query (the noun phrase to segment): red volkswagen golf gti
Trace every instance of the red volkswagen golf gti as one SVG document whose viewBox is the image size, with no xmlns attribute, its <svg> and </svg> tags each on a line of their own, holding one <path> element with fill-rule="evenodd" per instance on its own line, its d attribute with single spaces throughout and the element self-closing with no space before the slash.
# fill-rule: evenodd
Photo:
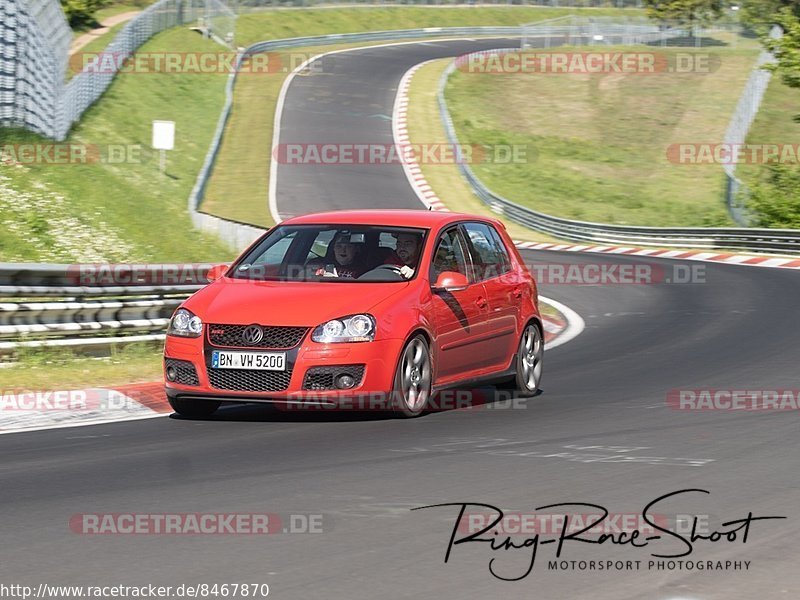
<svg viewBox="0 0 800 600">
<path fill-rule="evenodd" d="M 500 221 L 465 214 L 399 210 L 365 210 L 313 214 L 286 220 L 262 236 L 232 264 L 212 268 L 208 277 L 213 282 L 190 297 L 176 310 L 169 325 L 164 355 L 165 388 L 172 408 L 181 415 L 196 417 L 211 415 L 223 402 L 312 403 L 331 407 L 368 396 L 372 407 L 385 406 L 408 418 L 422 414 L 433 395 L 442 390 L 488 382 L 506 385 L 526 396 L 537 393 L 542 372 L 543 336 L 536 285 Z"/>
</svg>

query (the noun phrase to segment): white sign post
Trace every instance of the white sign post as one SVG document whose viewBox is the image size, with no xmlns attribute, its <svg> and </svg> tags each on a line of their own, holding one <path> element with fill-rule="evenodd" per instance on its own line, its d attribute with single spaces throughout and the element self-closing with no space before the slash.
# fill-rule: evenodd
<svg viewBox="0 0 800 600">
<path fill-rule="evenodd" d="M 166 163 L 166 150 L 172 150 L 174 147 L 175 125 L 174 121 L 153 120 L 152 125 L 152 148 L 160 150 L 160 171 L 164 174 Z"/>
</svg>

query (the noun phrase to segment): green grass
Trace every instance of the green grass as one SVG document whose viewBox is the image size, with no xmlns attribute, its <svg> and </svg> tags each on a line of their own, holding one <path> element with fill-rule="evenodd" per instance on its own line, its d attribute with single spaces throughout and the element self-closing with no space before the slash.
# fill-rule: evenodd
<svg viewBox="0 0 800 600">
<path fill-rule="evenodd" d="M 234 254 L 216 238 L 193 230 L 187 211 L 187 199 L 206 154 L 224 97 L 225 75 L 124 74 L 116 78 L 101 100 L 88 110 L 67 141 L 71 144 L 111 145 L 142 150 L 140 155 L 120 164 L 105 163 L 15 166 L 0 163 L 0 209 L 5 225 L 0 231 L 0 260 L 42 262 L 96 262 L 225 261 Z M 187 30 L 175 29 L 152 38 L 142 49 L 155 52 L 180 48 L 184 51 L 218 51 L 220 47 Z M 176 121 L 176 148 L 168 153 L 167 174 L 159 173 L 157 158 L 149 147 L 151 142 L 151 123 L 155 118 Z M 30 134 L 0 128 L 0 145 L 22 143 L 38 139 Z"/>
<path fill-rule="evenodd" d="M 236 44 L 245 46 L 261 40 L 328 34 L 403 29 L 425 27 L 445 27 L 491 25 L 518 25 L 573 14 L 583 14 L 595 16 L 607 15 L 644 14 L 636 9 L 583 9 L 506 6 L 490 7 L 373 7 L 269 10 L 240 16 L 236 24 Z"/>
<path fill-rule="evenodd" d="M 568 218 L 600 222 L 662 226 L 731 225 L 723 204 L 723 175 L 719 165 L 678 165 L 667 160 L 667 148 L 674 143 L 712 143 L 720 141 L 758 53 L 757 44 L 739 40 L 736 48 L 713 49 L 721 57 L 719 69 L 710 74 L 610 75 L 489 75 L 455 72 L 446 89 L 446 97 L 461 142 L 476 144 L 519 144 L 527 147 L 529 161 L 515 164 L 477 164 L 474 170 L 490 189 L 516 202 L 544 212 Z M 695 51 L 664 49 L 668 53 Z"/>
<path fill-rule="evenodd" d="M 429 144 L 446 143 L 447 137 L 439 115 L 437 100 L 438 85 L 441 74 L 451 59 L 440 59 L 423 66 L 417 70 L 411 81 L 408 94 L 409 99 L 407 120 L 409 137 L 412 144 Z M 439 164 L 430 162 L 420 165 L 428 183 L 451 211 L 498 217 L 475 194 L 456 166 L 452 164 Z M 506 220 L 506 227 L 514 240 L 547 242 L 556 240 L 552 237 L 539 233 Z"/>
<path fill-rule="evenodd" d="M 74 353 L 68 349 L 29 349 L 21 350 L 13 366 L 0 369 L 4 391 L 29 389 L 35 385 L 36 389 L 79 389 L 92 386 L 125 384 L 154 381 L 159 380 L 162 374 L 162 354 L 163 344 L 150 342 L 113 346 L 108 356 L 100 357 L 91 357 Z"/>
<path fill-rule="evenodd" d="M 780 76 L 776 75 L 772 78 L 765 94 L 759 111 L 747 137 L 747 143 L 754 144 L 797 144 L 800 139 L 800 122 L 795 122 L 794 117 L 800 114 L 800 89 L 789 87 L 781 81 Z M 754 165 L 742 164 L 737 166 L 736 175 L 747 184 L 751 184 L 767 175 L 767 167 L 760 165 Z"/>
</svg>

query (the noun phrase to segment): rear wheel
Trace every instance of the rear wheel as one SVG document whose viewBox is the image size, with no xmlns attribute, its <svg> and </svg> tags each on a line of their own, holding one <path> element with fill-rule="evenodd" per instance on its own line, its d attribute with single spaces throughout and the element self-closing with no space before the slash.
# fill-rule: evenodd
<svg viewBox="0 0 800 600">
<path fill-rule="evenodd" d="M 396 373 L 393 394 L 394 407 L 397 413 L 405 417 L 417 417 L 426 409 L 431 393 L 432 373 L 430 351 L 424 335 L 418 334 L 407 343 L 401 354 Z"/>
<path fill-rule="evenodd" d="M 542 373 L 542 365 L 544 350 L 544 343 L 542 334 L 537 324 L 529 323 L 524 330 L 521 336 L 516 357 L 516 376 L 505 387 L 512 389 L 523 397 L 534 396 L 538 391 L 540 385 Z"/>
<path fill-rule="evenodd" d="M 211 416 L 221 405 L 221 401 L 173 398 L 169 398 L 169 404 L 175 412 L 182 416 L 192 418 L 199 418 Z"/>
</svg>

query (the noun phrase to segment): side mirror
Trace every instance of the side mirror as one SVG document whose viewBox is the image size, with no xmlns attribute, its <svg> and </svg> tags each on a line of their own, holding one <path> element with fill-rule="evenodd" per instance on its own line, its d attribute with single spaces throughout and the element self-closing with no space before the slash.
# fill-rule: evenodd
<svg viewBox="0 0 800 600">
<path fill-rule="evenodd" d="M 208 270 L 206 277 L 209 282 L 213 282 L 221 278 L 229 268 L 229 264 L 219 264 L 215 265 Z"/>
<path fill-rule="evenodd" d="M 457 272 L 445 271 L 440 273 L 433 288 L 434 291 L 441 291 L 452 292 L 465 290 L 469 285 L 469 281 L 465 275 Z"/>
</svg>

